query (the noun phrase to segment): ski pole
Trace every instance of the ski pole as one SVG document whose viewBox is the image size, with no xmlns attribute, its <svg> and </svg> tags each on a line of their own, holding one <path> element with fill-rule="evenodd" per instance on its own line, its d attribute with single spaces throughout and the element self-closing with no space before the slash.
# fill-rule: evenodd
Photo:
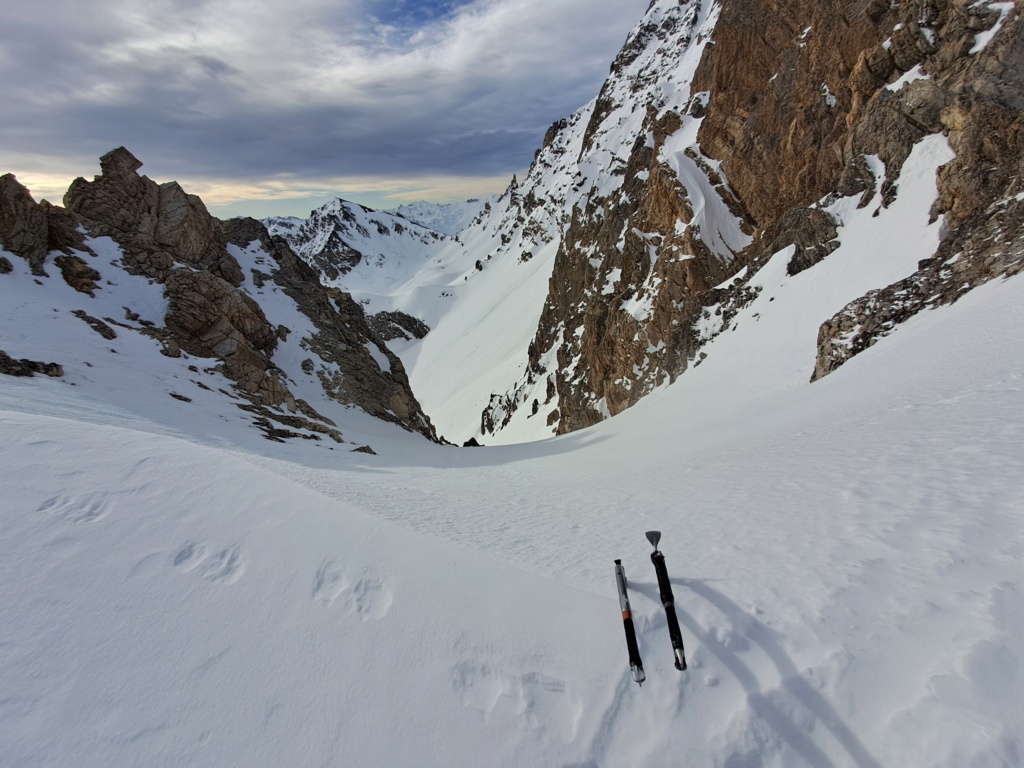
<svg viewBox="0 0 1024 768">
<path fill-rule="evenodd" d="M 624 624 L 630 666 L 633 679 L 641 686 L 646 679 L 640 655 L 627 592 L 625 572 L 620 559 L 615 559 L 615 572 L 620 605 Z"/>
<path fill-rule="evenodd" d="M 665 556 L 657 549 L 661 536 L 661 531 L 647 531 L 646 536 L 654 548 L 651 559 L 656 571 L 661 601 L 665 608 L 669 633 L 675 658 L 675 668 L 684 672 L 687 668 L 684 653 L 683 639 L 674 606 L 674 597 L 665 562 Z"/>
</svg>

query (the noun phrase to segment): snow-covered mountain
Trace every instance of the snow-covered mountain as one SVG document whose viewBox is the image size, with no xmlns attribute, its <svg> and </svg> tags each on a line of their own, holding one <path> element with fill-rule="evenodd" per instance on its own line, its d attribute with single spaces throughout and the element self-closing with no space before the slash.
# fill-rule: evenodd
<svg viewBox="0 0 1024 768">
<path fill-rule="evenodd" d="M 252 218 L 221 222 L 210 216 L 201 200 L 171 181 L 160 185 L 137 173 L 142 163 L 121 147 L 101 157 L 101 174 L 92 181 L 76 179 L 65 197 L 66 208 L 36 203 L 11 174 L 0 177 L 0 243 L 13 257 L 0 260 L 4 316 L 2 348 L 11 371 L 31 370 L 34 363 L 53 363 L 63 380 L 101 400 L 122 396 L 140 418 L 150 418 L 170 429 L 188 410 L 205 414 L 196 420 L 215 434 L 240 420 L 273 441 L 300 438 L 323 443 L 330 450 L 343 441 L 353 408 L 434 439 L 434 430 L 412 393 L 401 361 L 388 347 L 380 332 L 395 323 L 371 322 L 350 295 L 323 285 L 310 267 Z M 163 406 L 147 414 L 155 394 Z"/>
<path fill-rule="evenodd" d="M 850 253 L 852 278 L 828 287 L 808 328 L 793 330 L 792 344 L 809 346 L 802 368 L 818 379 L 923 307 L 955 300 L 968 287 L 1019 271 L 1022 230 L 1020 147 L 1016 139 L 1020 92 L 1017 16 L 1005 3 L 868 5 L 850 17 L 832 4 L 795 3 L 783 14 L 774 5 L 656 1 L 627 40 L 596 100 L 550 128 L 529 172 L 432 258 L 426 268 L 376 303 L 419 317 L 433 330 L 421 342 L 400 348 L 415 390 L 443 434 L 457 441 L 473 436 L 488 442 L 517 442 L 582 428 L 620 412 L 704 360 L 707 340 L 735 327 L 734 316 L 760 293 L 769 261 L 787 259 L 783 283 Z M 754 55 L 745 53 L 753 29 L 764 31 Z"/>
<path fill-rule="evenodd" d="M 425 227 L 453 236 L 465 229 L 481 212 L 486 204 L 496 202 L 497 195 L 485 198 L 453 203 L 432 203 L 421 201 L 401 205 L 386 212 L 402 216 Z"/>
<path fill-rule="evenodd" d="M 343 275 L 350 275 L 346 283 L 352 285 L 358 284 L 379 293 L 390 292 L 407 277 L 415 273 L 451 239 L 447 235 L 411 221 L 400 215 L 369 209 L 356 203 L 335 199 L 313 211 L 308 219 L 302 220 L 291 217 L 269 218 L 263 221 L 271 235 L 282 236 L 296 253 L 319 271 L 325 284 L 337 283 Z"/>
<path fill-rule="evenodd" d="M 0 378 L 0 548 L 0 685 L 0 764 L 52 766 L 282 764 L 736 766 L 1014 765 L 1024 738 L 1019 672 L 1024 666 L 1024 529 L 1019 511 L 1024 505 L 1024 281 L 1019 276 L 971 291 L 953 306 L 925 312 L 816 385 L 806 381 L 806 349 L 788 349 L 789 327 L 823 284 L 797 280 L 777 294 L 771 282 L 732 333 L 716 336 L 702 365 L 621 415 L 583 431 L 528 445 L 472 449 L 438 446 L 366 418 L 361 435 L 380 455 L 330 451 L 315 441 L 267 442 L 211 404 L 215 380 L 187 369 L 200 361 L 147 356 L 144 338 L 128 330 L 101 347 L 84 321 L 75 337 L 53 336 L 54 355 L 69 361 L 64 378 Z M 55 327 L 67 301 L 101 302 L 24 272 L 21 256 L 3 254 L 14 269 L 1 277 L 4 348 L 19 358 L 31 352 L 14 294 L 40 306 L 25 324 Z M 644 532 L 661 529 L 690 669 L 676 671 Z M 624 561 L 647 682 L 639 689 L 630 678 L 612 560 Z M 159 287 L 139 280 L 137 290 L 160 303 Z M 750 368 L 774 361 L 770 375 L 750 377 Z M 66 354 L 80 346 L 90 367 Z M 124 288 L 133 279 L 107 270 Z"/>
<path fill-rule="evenodd" d="M 175 183 L 152 183 L 125 149 L 105 155 L 95 181 L 75 180 L 62 207 L 36 202 L 12 176 L 0 177 L 0 654 L 0 765 L 300 765 L 805 766 L 1015 766 L 1024 752 L 1024 397 L 1024 165 L 1020 135 L 1024 62 L 1020 2 L 653 2 L 593 102 L 550 128 L 530 172 L 485 206 L 455 239 L 339 200 L 315 220 L 273 221 L 279 238 L 251 219 L 219 222 Z M 677 672 L 644 531 L 661 530 L 690 669 Z M 646 683 L 631 682 L 613 562 L 625 564 Z M 437 444 L 429 416 L 453 442 L 480 435 L 486 449 Z M 298 257 L 286 242 L 305 226 L 302 242 L 322 245 Z"/>
</svg>

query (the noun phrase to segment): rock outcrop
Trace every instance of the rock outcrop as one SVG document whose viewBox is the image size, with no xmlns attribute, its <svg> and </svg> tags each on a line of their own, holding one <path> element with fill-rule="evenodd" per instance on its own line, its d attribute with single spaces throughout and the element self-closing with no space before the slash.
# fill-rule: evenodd
<svg viewBox="0 0 1024 768">
<path fill-rule="evenodd" d="M 37 373 L 52 377 L 62 377 L 64 373 L 63 367 L 56 363 L 46 363 L 24 359 L 15 359 L 0 349 L 0 374 L 19 377 L 31 377 Z"/>
<path fill-rule="evenodd" d="M 257 240 L 277 264 L 270 277 L 313 323 L 317 330 L 303 345 L 318 361 L 313 366 L 324 390 L 331 397 L 343 403 L 357 406 L 375 417 L 398 424 L 436 440 L 434 429 L 412 392 L 402 363 L 373 329 L 361 307 L 350 295 L 336 288 L 322 285 L 314 268 L 298 257 L 283 238 L 270 236 L 262 224 L 254 219 L 235 219 L 224 223 L 228 241 L 244 247 Z"/>
<path fill-rule="evenodd" d="M 655 0 L 619 54 L 597 99 L 573 118 L 553 124 L 521 189 L 572 214 L 557 226 L 560 243 L 542 316 L 520 382 L 494 396 L 482 415 L 481 433 L 497 432 L 524 410 L 560 432 L 575 430 L 615 414 L 703 358 L 702 346 L 758 292 L 746 282 L 773 254 L 792 246 L 788 275 L 812 269 L 838 248 L 839 224 L 823 208 L 839 197 L 860 196 L 862 206 L 877 195 L 886 207 L 899 195 L 900 171 L 918 141 L 937 132 L 947 136 L 956 158 L 940 169 L 934 217 L 945 216 L 946 234 L 939 252 L 906 281 L 876 290 L 822 322 L 815 378 L 827 373 L 922 308 L 951 300 L 987 280 L 1019 271 L 1021 255 L 1024 41 L 1021 3 L 925 0 L 919 2 L 728 0 L 719 3 Z M 884 178 L 872 171 L 875 157 L 884 168 Z"/>
<path fill-rule="evenodd" d="M 45 201 L 37 205 L 28 189 L 19 183 L 13 174 L 5 174 L 0 177 L 0 246 L 26 260 L 34 274 L 42 276 L 46 274 L 43 266 L 48 254 L 56 250 L 70 256 L 73 249 L 86 250 L 81 233 L 77 231 L 77 222 L 64 210 Z M 86 273 L 72 267 L 72 274 L 76 279 Z M 81 282 L 82 287 L 87 286 L 88 282 Z"/>
<path fill-rule="evenodd" d="M 101 173 L 92 180 L 75 179 L 64 198 L 66 208 L 37 203 L 12 175 L 0 177 L 0 246 L 27 260 L 33 272 L 45 277 L 44 265 L 53 251 L 62 251 L 52 261 L 70 287 L 89 296 L 116 289 L 85 256 L 91 256 L 83 231 L 90 237 L 110 237 L 121 247 L 120 268 L 162 285 L 167 307 L 164 324 L 127 325 L 107 317 L 101 320 L 80 309 L 72 312 L 106 339 L 116 338 L 115 324 L 159 339 L 165 355 L 210 358 L 218 361 L 215 368 L 232 380 L 243 407 L 270 440 L 326 435 L 340 442 L 342 437 L 335 424 L 290 390 L 289 375 L 273 361 L 280 342 L 288 338 L 289 330 L 270 322 L 257 299 L 260 291 L 249 291 L 239 262 L 228 250 L 232 242 L 243 248 L 257 241 L 278 265 L 272 275 L 253 274 L 253 281 L 274 281 L 314 323 L 318 331 L 303 343 L 322 369 L 321 382 L 327 397 L 436 440 L 434 430 L 412 393 L 403 366 L 370 327 L 361 307 L 340 290 L 324 288 L 315 272 L 254 219 L 222 222 L 211 216 L 200 198 L 187 194 L 177 182 L 159 184 L 138 173 L 142 163 L 122 146 L 100 159 Z M 27 361 L 15 361 L 6 366 L 14 370 L 37 370 Z M 124 308 L 128 319 L 140 319 L 128 308 Z M 182 394 L 170 393 L 183 402 L 192 402 Z"/>
<path fill-rule="evenodd" d="M 72 183 L 64 199 L 65 207 L 84 221 L 92 235 L 110 235 L 125 251 L 125 266 L 131 271 L 164 282 L 176 263 L 183 264 L 214 274 L 233 286 L 240 285 L 242 274 L 237 262 L 227 254 L 221 223 L 209 214 L 200 197 L 186 194 L 177 182 L 158 184 L 137 172 L 143 163 L 121 146 L 100 158 L 101 174 L 91 182 L 80 177 Z"/>
<path fill-rule="evenodd" d="M 48 240 L 48 226 L 46 214 L 36 203 L 27 189 L 19 183 L 13 174 L 0 175 L 0 245 L 8 251 L 26 259 L 35 274 L 42 274 L 43 264 L 49 251 Z"/>
<path fill-rule="evenodd" d="M 900 170 L 915 143 L 930 134 L 944 132 L 957 157 L 938 172 L 939 197 L 932 216 L 945 215 L 948 234 L 934 258 L 925 261 L 916 275 L 857 299 L 821 326 L 814 378 L 820 378 L 925 307 L 949 302 L 987 280 L 1019 271 L 1024 245 L 1020 235 L 1024 206 L 1020 200 L 1024 122 L 1024 38 L 1020 33 L 1022 7 L 955 0 L 926 0 L 916 3 L 726 3 L 695 85 L 713 94 L 698 136 L 702 146 L 721 166 L 752 219 L 763 227 L 774 227 L 789 206 L 806 206 L 829 195 L 863 193 L 865 202 L 874 194 L 877 183 L 863 159 L 872 154 L 885 164 L 884 206 L 897 194 Z M 827 241 L 809 256 L 798 252 L 791 263 L 791 274 L 812 265 L 827 253 Z"/>
</svg>

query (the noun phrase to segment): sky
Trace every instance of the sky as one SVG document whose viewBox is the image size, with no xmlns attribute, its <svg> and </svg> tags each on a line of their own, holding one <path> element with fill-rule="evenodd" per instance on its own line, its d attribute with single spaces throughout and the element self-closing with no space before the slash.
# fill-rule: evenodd
<svg viewBox="0 0 1024 768">
<path fill-rule="evenodd" d="M 266 0 L 90 0 L 87 13 L 76 0 L 4 0 L 0 5 L 0 173 L 13 172 L 38 198 L 59 201 L 73 177 L 96 175 L 99 155 L 123 144 L 145 164 L 142 172 L 157 181 L 178 180 L 220 216 L 307 215 L 312 208 L 338 195 L 380 209 L 419 199 L 446 202 L 503 191 L 512 175 L 527 169 L 548 125 L 594 99 L 618 50 L 647 7 L 648 0 Z"/>
</svg>

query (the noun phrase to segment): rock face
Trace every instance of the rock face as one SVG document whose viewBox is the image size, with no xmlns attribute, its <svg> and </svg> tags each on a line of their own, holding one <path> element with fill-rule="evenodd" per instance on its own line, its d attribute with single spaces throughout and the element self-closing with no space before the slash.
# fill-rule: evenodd
<svg viewBox="0 0 1024 768">
<path fill-rule="evenodd" d="M 270 236 L 261 223 L 253 219 L 236 219 L 224 223 L 228 241 L 243 247 L 257 240 L 276 263 L 276 268 L 269 277 L 295 302 L 297 307 L 312 321 L 317 330 L 305 346 L 319 361 L 317 375 L 324 390 L 334 399 L 346 404 L 358 406 L 372 416 L 395 423 L 434 439 L 434 429 L 412 392 L 402 363 L 372 328 L 360 306 L 347 293 L 321 284 L 315 270 L 295 254 L 283 238 Z M 268 344 L 274 344 L 275 338 L 266 340 Z"/>
<path fill-rule="evenodd" d="M 509 227 L 509 240 L 560 239 L 546 302 L 522 378 L 506 392 L 494 394 L 482 415 L 481 433 L 498 432 L 525 411 L 560 433 L 582 428 L 620 411 L 702 358 L 709 310 L 728 316 L 758 294 L 746 281 L 774 254 L 793 245 L 787 271 L 790 277 L 812 268 L 836 250 L 839 223 L 823 210 L 831 200 L 859 195 L 863 206 L 879 192 L 884 207 L 898 197 L 900 170 L 917 142 L 932 134 L 944 133 L 956 156 L 938 174 L 939 198 L 931 214 L 945 217 L 947 233 L 937 254 L 906 280 L 869 294 L 822 323 L 815 377 L 824 375 L 922 308 L 951 300 L 987 280 L 1019 271 L 1022 256 L 1024 60 L 1022 3 L 928 0 L 919 2 L 768 0 L 723 0 L 717 3 L 655 0 L 613 64 L 610 76 L 592 105 L 551 127 L 527 177 L 514 191 L 520 228 Z M 524 223 L 534 214 L 527 198 L 549 209 L 532 233 Z"/>
<path fill-rule="evenodd" d="M 55 250 L 68 254 L 72 248 L 84 249 L 82 236 L 76 229 L 74 220 L 64 210 L 51 205 L 45 201 L 38 206 L 28 190 L 18 182 L 13 174 L 0 175 L 0 246 L 26 260 L 35 275 L 45 275 L 43 264 L 49 252 Z M 71 268 L 76 278 L 88 274 Z"/>
<path fill-rule="evenodd" d="M 1020 33 L 1022 7 L 951 0 L 925 0 L 919 3 L 726 3 L 695 85 L 713 93 L 698 137 L 704 150 L 717 159 L 752 219 L 767 228 L 776 224 L 789 206 L 809 204 L 830 194 L 873 194 L 876 183 L 863 158 L 874 154 L 885 164 L 884 201 L 897 194 L 899 171 L 915 143 L 930 134 L 944 132 L 957 156 L 938 173 L 939 198 L 932 215 L 944 215 L 950 231 L 937 254 L 908 279 L 867 294 L 822 324 L 814 377 L 819 379 L 924 307 L 950 302 L 990 278 L 1019 272 L 1023 252 L 1021 184 L 1024 95 L 1024 37 Z M 798 254 L 790 268 L 807 268 L 821 258 L 821 246 L 811 258 Z M 801 30 L 810 30 L 798 46 L 791 45 Z M 912 71 L 924 79 L 901 78 Z"/>
<path fill-rule="evenodd" d="M 218 276 L 234 287 L 241 283 L 242 275 L 238 263 L 227 254 L 220 222 L 211 216 L 199 198 L 185 193 L 175 181 L 159 185 L 136 172 L 143 164 L 121 146 L 100 158 L 101 174 L 91 182 L 79 177 L 71 185 L 64 199 L 65 207 L 86 222 L 92 235 L 109 235 L 124 248 L 128 270 L 162 281 L 166 280 L 175 263 L 185 264 Z"/>
<path fill-rule="evenodd" d="M 34 273 L 40 273 L 45 259 L 49 251 L 48 242 L 48 227 L 46 214 L 35 202 L 26 188 L 19 183 L 13 174 L 0 175 L 0 244 L 7 250 L 27 260 Z"/>
<path fill-rule="evenodd" d="M 120 246 L 122 269 L 162 285 L 167 308 L 163 326 L 128 327 L 160 340 L 168 357 L 185 355 L 218 360 L 216 368 L 234 382 L 243 404 L 270 440 L 310 436 L 295 429 L 343 440 L 335 424 L 290 391 L 289 374 L 274 361 L 275 351 L 290 331 L 269 321 L 257 298 L 261 292 L 245 285 L 246 277 L 229 248 L 257 243 L 278 264 L 272 275 L 253 274 L 258 289 L 270 281 L 284 290 L 317 328 L 308 341 L 308 351 L 330 375 L 321 376 L 322 394 L 435 440 L 434 430 L 411 391 L 402 365 L 367 322 L 362 308 L 345 293 L 322 286 L 315 271 L 299 259 L 281 238 L 273 239 L 260 223 L 250 219 L 222 222 L 211 216 L 202 201 L 173 182 L 159 184 L 138 173 L 141 163 L 122 146 L 100 159 L 101 173 L 92 182 L 76 178 L 65 197 L 66 208 L 36 203 L 11 174 L 0 178 L 0 246 L 26 259 L 34 273 L 44 276 L 44 265 L 52 250 L 64 251 L 52 260 L 67 284 L 92 297 L 99 291 L 117 291 L 82 255 L 90 255 L 83 230 L 92 238 L 108 236 Z M 78 309 L 73 313 L 106 339 L 117 338 L 112 325 L 124 325 L 110 318 L 98 319 Z M 26 361 L 13 361 L 12 367 L 28 370 Z M 124 310 L 129 320 L 139 320 L 128 307 Z M 186 403 L 190 399 L 171 393 Z"/>
<path fill-rule="evenodd" d="M 739 269 L 739 254 L 750 244 L 755 229 L 727 183 L 692 142 L 682 140 L 707 101 L 704 93 L 671 100 L 665 93 L 679 94 L 686 88 L 708 39 L 713 19 L 700 2 L 656 0 L 613 64 L 610 75 L 594 103 L 570 119 L 552 125 L 519 195 L 524 219 L 532 214 L 531 202 L 567 211 L 563 218 L 552 217 L 523 236 L 534 241 L 560 236 L 548 293 L 523 379 L 507 393 L 495 395 L 481 417 L 484 435 L 502 428 L 524 406 L 560 434 L 589 426 L 632 405 L 649 392 L 683 373 L 697 348 L 691 328 L 700 311 L 704 295 Z"/>
</svg>

